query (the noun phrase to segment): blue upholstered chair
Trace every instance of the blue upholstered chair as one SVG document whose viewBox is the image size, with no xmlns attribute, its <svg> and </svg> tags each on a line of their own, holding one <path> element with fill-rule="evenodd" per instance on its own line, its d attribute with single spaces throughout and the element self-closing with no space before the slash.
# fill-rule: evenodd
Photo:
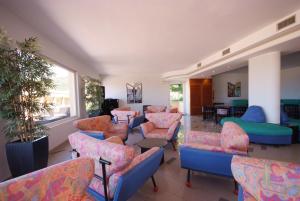
<svg viewBox="0 0 300 201">
<path fill-rule="evenodd" d="M 154 177 L 155 172 L 158 170 L 163 154 L 162 148 L 155 147 L 141 154 L 136 155 L 134 148 L 129 146 L 124 145 L 120 138 L 115 136 L 104 140 L 98 140 L 87 135 L 77 132 L 69 135 L 69 141 L 74 152 L 81 157 L 88 156 L 95 161 L 95 175 L 90 184 L 87 192 L 97 200 L 102 201 L 124 201 L 129 199 L 133 194 L 137 192 L 140 187 L 143 186 L 146 181 L 151 178 L 154 186 L 154 190 L 156 193 L 158 189 L 155 182 Z"/>
<path fill-rule="evenodd" d="M 227 177 L 232 177 L 231 166 L 231 160 L 234 155 L 247 155 L 247 152 L 249 144 L 249 139 L 246 133 L 236 124 L 232 122 L 225 123 L 221 133 L 213 133 L 198 131 L 191 131 L 187 133 L 185 143 L 180 146 L 180 156 L 181 168 L 188 169 L 187 176 L 187 180 L 186 184 L 189 188 L 191 186 L 190 179 L 190 171 L 197 171 L 209 173 Z"/>
</svg>

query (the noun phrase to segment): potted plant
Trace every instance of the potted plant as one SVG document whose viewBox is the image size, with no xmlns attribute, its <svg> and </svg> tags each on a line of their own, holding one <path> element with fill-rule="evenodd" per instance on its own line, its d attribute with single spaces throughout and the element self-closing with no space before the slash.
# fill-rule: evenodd
<svg viewBox="0 0 300 201">
<path fill-rule="evenodd" d="M 95 79 L 87 76 L 83 78 L 84 85 L 83 90 L 84 98 L 87 112 L 88 112 L 89 117 L 98 116 L 101 114 L 102 110 L 102 104 L 104 100 L 104 88 L 102 85 L 101 81 L 99 79 Z"/>
<path fill-rule="evenodd" d="M 9 166 L 12 176 L 15 177 L 46 167 L 48 162 L 48 137 L 46 132 L 47 128 L 45 126 L 35 123 L 41 113 L 51 110 L 51 103 L 48 103 L 46 97 L 54 86 L 52 78 L 53 73 L 51 69 L 51 64 L 49 64 L 45 57 L 41 56 L 37 43 L 37 38 L 30 38 L 20 42 L 15 42 L 9 39 L 4 31 L 0 29 L 0 117 L 6 120 L 6 124 L 3 131 L 9 140 L 6 145 L 6 153 Z"/>
</svg>

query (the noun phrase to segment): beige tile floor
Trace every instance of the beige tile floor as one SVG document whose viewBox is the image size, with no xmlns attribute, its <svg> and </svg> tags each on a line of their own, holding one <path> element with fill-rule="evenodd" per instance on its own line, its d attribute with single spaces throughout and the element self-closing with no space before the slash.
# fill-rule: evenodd
<svg viewBox="0 0 300 201">
<path fill-rule="evenodd" d="M 172 146 L 168 145 L 165 150 L 165 162 L 159 169 L 155 175 L 155 178 L 159 188 L 159 190 L 156 194 L 152 190 L 152 184 L 150 180 L 129 200 L 132 201 L 213 201 L 234 201 L 238 199 L 233 193 L 234 184 L 231 179 L 195 172 L 192 173 L 192 188 L 188 188 L 184 185 L 186 177 L 186 170 L 181 169 L 178 153 L 172 150 Z M 288 161 L 300 163 L 300 144 L 295 144 L 288 146 L 270 146 L 254 144 L 250 145 L 251 152 L 249 153 L 251 157 L 265 158 L 284 161 Z M 179 134 L 179 143 L 184 142 L 184 133 L 189 130 L 195 130 L 219 132 L 222 128 L 213 122 L 206 121 L 202 121 L 202 117 L 198 116 L 184 116 L 182 123 L 182 127 Z M 67 141 L 52 151 L 49 158 L 49 165 L 61 162 L 70 159 L 70 153 L 71 149 L 69 144 Z M 127 144 L 135 147 L 138 152 L 140 150 L 135 144 L 142 139 L 139 129 L 135 129 L 129 136 Z"/>
</svg>

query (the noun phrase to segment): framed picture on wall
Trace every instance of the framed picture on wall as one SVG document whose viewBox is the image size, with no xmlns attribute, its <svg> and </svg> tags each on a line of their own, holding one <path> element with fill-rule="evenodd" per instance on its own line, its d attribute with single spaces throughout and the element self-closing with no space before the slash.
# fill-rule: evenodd
<svg viewBox="0 0 300 201">
<path fill-rule="evenodd" d="M 241 82 L 236 82 L 235 84 L 230 82 L 228 82 L 228 97 L 240 97 L 241 95 Z"/>
<path fill-rule="evenodd" d="M 127 102 L 128 104 L 137 103 L 142 103 L 142 83 L 140 82 L 136 82 L 138 83 L 134 83 L 132 84 L 126 83 L 127 97 Z"/>
</svg>

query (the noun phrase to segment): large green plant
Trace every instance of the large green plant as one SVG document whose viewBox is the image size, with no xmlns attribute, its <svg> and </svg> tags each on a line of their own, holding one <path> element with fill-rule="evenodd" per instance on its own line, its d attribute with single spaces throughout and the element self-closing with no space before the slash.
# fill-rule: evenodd
<svg viewBox="0 0 300 201">
<path fill-rule="evenodd" d="M 52 78 L 53 73 L 51 69 L 51 64 L 48 63 L 47 59 L 40 54 L 38 45 L 37 38 L 30 38 L 20 42 L 10 40 L 2 29 L 0 29 L 0 117 L 4 119 L 8 120 L 6 125 L 3 131 L 9 139 L 19 139 L 22 141 L 31 141 L 45 134 L 46 129 L 47 128 L 34 122 L 37 119 L 39 114 L 40 114 L 51 109 L 51 103 L 49 103 L 42 97 L 49 95 L 49 90 L 54 87 L 54 84 Z"/>
<path fill-rule="evenodd" d="M 83 78 L 84 85 L 83 90 L 84 98 L 86 105 L 86 109 L 88 112 L 92 112 L 101 110 L 101 107 L 104 100 L 103 97 L 103 93 L 101 86 L 102 84 L 100 80 L 99 79 L 95 79 L 87 76 Z"/>
</svg>

